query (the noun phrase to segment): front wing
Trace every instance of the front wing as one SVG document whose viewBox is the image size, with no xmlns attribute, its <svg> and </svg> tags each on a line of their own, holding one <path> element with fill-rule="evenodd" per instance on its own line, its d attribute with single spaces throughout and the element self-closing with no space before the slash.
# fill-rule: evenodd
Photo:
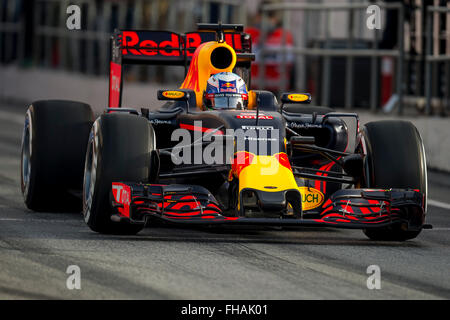
<svg viewBox="0 0 450 320">
<path fill-rule="evenodd" d="M 113 182 L 111 195 L 112 205 L 117 211 L 112 220 L 119 221 L 127 221 L 131 223 L 143 223 L 152 218 L 178 224 L 201 225 L 215 225 L 220 224 L 249 225 L 333 227 L 356 229 L 361 229 L 385 227 L 392 224 L 403 223 L 406 230 L 419 230 L 423 227 L 425 213 L 424 208 L 424 195 L 417 190 L 397 189 L 345 189 L 337 191 L 323 204 L 318 214 L 313 218 L 306 218 L 308 211 L 300 217 L 288 216 L 269 218 L 251 218 L 236 216 L 225 216 L 220 205 L 211 193 L 203 187 L 192 185 L 162 185 Z"/>
</svg>

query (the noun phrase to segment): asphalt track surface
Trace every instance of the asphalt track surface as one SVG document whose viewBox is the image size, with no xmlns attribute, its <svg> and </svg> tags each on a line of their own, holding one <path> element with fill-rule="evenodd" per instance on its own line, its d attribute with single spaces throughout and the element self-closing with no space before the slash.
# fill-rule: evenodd
<svg viewBox="0 0 450 320">
<path fill-rule="evenodd" d="M 450 299 L 450 175 L 429 172 L 429 205 L 428 222 L 435 227 L 431 230 L 424 230 L 416 239 L 405 242 L 377 242 L 368 240 L 360 230 L 317 229 L 283 230 L 274 228 L 258 229 L 193 229 L 158 227 L 149 227 L 136 236 L 107 236 L 94 233 L 85 225 L 81 214 L 57 213 L 34 213 L 24 206 L 19 186 L 20 146 L 24 108 L 0 103 L 0 299 L 263 299 Z M 66 286 L 68 265 L 78 265 L 81 270 L 81 290 L 69 290 Z M 366 272 L 369 265 L 379 265 L 381 272 L 381 290 L 369 290 L 365 284 L 369 276 Z"/>
</svg>

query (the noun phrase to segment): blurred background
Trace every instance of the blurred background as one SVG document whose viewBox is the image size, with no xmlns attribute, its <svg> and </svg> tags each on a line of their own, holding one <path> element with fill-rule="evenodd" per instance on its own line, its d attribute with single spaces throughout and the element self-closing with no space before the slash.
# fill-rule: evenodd
<svg viewBox="0 0 450 320">
<path fill-rule="evenodd" d="M 83 0 L 78 1 L 34 0 L 0 0 L 0 61 L 3 66 L 13 65 L 20 69 L 39 68 L 106 78 L 108 72 L 109 58 L 109 36 L 114 29 L 165 29 L 178 32 L 194 31 L 196 22 L 243 23 L 253 38 L 253 48 L 258 58 L 252 69 L 252 88 L 267 89 L 278 93 L 284 91 L 308 91 L 313 95 L 315 104 L 349 109 L 360 108 L 385 112 L 438 114 L 445 115 L 449 112 L 450 66 L 450 4 L 445 0 L 411 0 L 372 2 L 358 0 L 286 1 L 248 0 Z M 128 81 L 166 84 L 179 83 L 184 75 L 177 68 L 132 66 L 126 73 Z M 66 26 L 67 6 L 77 4 L 81 10 L 81 30 L 69 30 Z M 381 29 L 370 30 L 366 23 L 370 15 L 366 10 L 371 3 L 380 6 Z"/>
<path fill-rule="evenodd" d="M 109 63 L 109 38 L 114 29 L 164 29 L 182 33 L 195 30 L 197 22 L 243 23 L 253 38 L 253 50 L 258 56 L 252 70 L 251 88 L 266 89 L 279 93 L 285 91 L 308 91 L 314 96 L 313 104 L 348 109 L 356 108 L 402 114 L 436 114 L 445 116 L 449 113 L 450 67 L 450 4 L 445 0 L 413 0 L 372 2 L 359 0 L 286 1 L 248 0 L 83 0 L 77 1 L 57 0 L 0 0 L 0 60 L 2 67 L 13 66 L 19 71 L 36 68 L 90 76 L 106 79 Z M 175 85 L 181 81 L 184 74 L 178 67 L 133 66 L 125 73 L 129 82 Z M 81 30 L 70 30 L 66 27 L 67 7 L 74 4 L 81 8 Z M 371 3 L 380 7 L 381 29 L 368 29 L 367 22 L 370 15 L 366 10 Z"/>
<path fill-rule="evenodd" d="M 308 92 L 313 96 L 312 104 L 331 107 L 341 111 L 358 112 L 362 122 L 400 117 L 413 122 L 419 130 L 425 143 L 429 167 L 450 172 L 450 98 L 450 2 L 443 0 L 387 0 L 383 1 L 351 0 L 300 0 L 294 1 L 272 0 L 67 0 L 0 0 L 0 107 L 16 103 L 23 105 L 35 100 L 61 98 L 87 102 L 99 113 L 107 106 L 108 76 L 110 55 L 109 44 L 110 36 L 114 29 L 153 29 L 168 30 L 182 33 L 196 30 L 196 22 L 242 23 L 251 36 L 256 59 L 251 71 L 251 88 L 270 90 L 277 94 L 287 91 Z M 184 67 L 150 66 L 126 66 L 122 105 L 136 108 L 145 107 L 153 109 L 159 106 L 155 93 L 158 88 L 177 88 L 184 78 Z M 79 30 L 69 30 L 65 24 L 71 14 L 66 11 L 70 5 L 80 6 L 81 24 Z M 367 23 L 374 11 L 368 12 L 368 7 L 375 4 L 380 8 L 380 29 L 370 29 Z"/>
</svg>

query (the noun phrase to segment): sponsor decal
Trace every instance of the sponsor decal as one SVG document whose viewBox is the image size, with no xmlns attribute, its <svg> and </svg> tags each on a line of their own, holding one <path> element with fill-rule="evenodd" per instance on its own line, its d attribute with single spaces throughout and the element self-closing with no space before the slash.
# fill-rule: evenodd
<svg viewBox="0 0 450 320">
<path fill-rule="evenodd" d="M 151 124 L 156 124 L 154 125 L 163 124 L 171 124 L 173 123 L 169 120 L 168 120 L 153 119 L 149 120 Z"/>
<path fill-rule="evenodd" d="M 128 188 L 122 184 L 114 184 L 112 185 L 113 193 L 114 197 L 117 203 L 120 203 L 128 205 L 130 204 L 130 194 Z"/>
<path fill-rule="evenodd" d="M 148 39 L 141 40 L 137 32 L 131 31 L 123 31 L 122 45 L 125 47 L 122 51 L 124 55 L 130 54 L 135 55 L 141 55 L 154 56 L 158 54 L 165 56 L 179 56 L 180 54 L 178 50 L 161 50 L 166 47 L 171 48 L 178 48 L 180 45 L 180 39 L 179 35 L 172 33 L 170 36 L 170 40 L 165 40 L 158 43 L 156 41 Z M 135 50 L 133 47 L 140 48 Z M 144 37 L 144 33 L 141 33 L 143 37 Z"/>
<path fill-rule="evenodd" d="M 234 81 L 232 82 L 225 82 L 221 84 L 221 87 L 230 88 L 235 88 L 236 86 L 235 87 L 235 83 Z"/>
<path fill-rule="evenodd" d="M 277 139 L 275 138 L 257 137 L 253 137 L 245 136 L 244 139 L 248 141 L 277 141 Z"/>
<path fill-rule="evenodd" d="M 322 204 L 324 200 L 324 196 L 322 192 L 314 188 L 308 187 L 299 187 L 299 190 L 301 194 L 302 202 L 302 210 L 307 211 L 318 207 Z"/>
<path fill-rule="evenodd" d="M 109 93 L 109 106 L 110 108 L 114 108 L 119 107 L 120 101 L 120 92 L 121 70 L 121 65 L 113 62 L 110 62 L 110 66 Z"/>
<path fill-rule="evenodd" d="M 181 98 L 185 96 L 185 93 L 181 91 L 165 91 L 161 94 L 165 97 L 172 99 L 177 99 Z"/>
<path fill-rule="evenodd" d="M 173 130 L 171 137 L 171 141 L 177 141 L 176 145 L 172 148 L 172 162 L 177 165 L 182 164 L 230 164 L 232 160 L 232 156 L 235 150 L 245 150 L 263 156 L 269 156 L 279 153 L 282 146 L 279 136 L 279 129 L 275 128 L 268 130 L 259 130 L 227 129 L 211 128 L 208 126 L 203 126 L 202 121 L 194 121 L 194 124 L 184 123 L 179 123 L 180 128 Z M 287 158 L 287 165 L 284 166 L 289 166 Z"/>
<path fill-rule="evenodd" d="M 256 119 L 256 113 L 250 113 L 246 112 L 248 113 L 242 113 L 237 115 L 236 118 L 241 119 Z M 269 115 L 265 115 L 264 113 L 259 113 L 258 118 L 259 119 L 265 120 L 269 120 L 273 119 L 273 117 Z"/>
<path fill-rule="evenodd" d="M 288 97 L 289 100 L 293 102 L 300 102 L 307 101 L 309 98 L 309 96 L 304 94 L 289 94 Z"/>
<path fill-rule="evenodd" d="M 193 50 L 205 42 L 215 40 L 215 33 L 209 32 L 189 33 L 185 34 L 185 42 L 179 34 L 167 32 L 123 31 L 122 34 L 122 43 L 123 47 L 122 52 L 125 55 L 134 55 L 155 56 L 157 55 L 178 57 L 184 55 L 184 49 L 192 49 L 190 50 L 186 50 L 186 55 L 190 57 L 194 54 Z M 237 33 L 225 33 L 225 42 L 236 50 L 242 50 L 241 34 Z"/>
<path fill-rule="evenodd" d="M 291 128 L 321 128 L 324 127 L 320 124 L 302 123 L 292 122 L 288 122 L 288 126 Z"/>
<path fill-rule="evenodd" d="M 274 127 L 272 126 L 254 126 L 248 125 L 244 125 L 240 127 L 245 130 L 274 130 Z"/>
<path fill-rule="evenodd" d="M 219 91 L 222 92 L 237 92 L 236 83 L 235 81 L 223 81 L 219 80 L 219 87 L 220 87 Z"/>
<path fill-rule="evenodd" d="M 118 208 L 118 211 L 122 216 L 129 217 L 130 213 L 131 193 L 130 187 L 124 184 L 120 183 L 112 183 L 112 190 L 113 196 L 116 202 L 124 205 L 122 206 L 124 207 Z"/>
<path fill-rule="evenodd" d="M 245 94 L 235 93 L 208 93 L 210 94 L 206 94 L 206 97 L 210 98 L 225 97 L 241 97 L 246 96 Z"/>
</svg>

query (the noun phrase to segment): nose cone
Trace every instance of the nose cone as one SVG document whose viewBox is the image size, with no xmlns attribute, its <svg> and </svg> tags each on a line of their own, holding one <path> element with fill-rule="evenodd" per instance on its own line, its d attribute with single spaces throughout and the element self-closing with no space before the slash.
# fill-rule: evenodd
<svg viewBox="0 0 450 320">
<path fill-rule="evenodd" d="M 239 191 L 245 188 L 249 188 L 269 192 L 277 192 L 292 189 L 298 189 L 297 184 L 290 168 L 289 162 L 286 154 L 278 154 L 273 156 L 259 156 L 255 155 L 245 158 L 247 163 L 242 164 L 238 173 L 239 183 Z"/>
</svg>

